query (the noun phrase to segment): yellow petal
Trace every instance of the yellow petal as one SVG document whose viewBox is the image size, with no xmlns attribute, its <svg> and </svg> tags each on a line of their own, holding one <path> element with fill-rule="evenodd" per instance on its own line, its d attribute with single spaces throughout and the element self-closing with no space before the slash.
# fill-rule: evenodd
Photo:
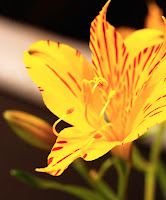
<svg viewBox="0 0 166 200">
<path fill-rule="evenodd" d="M 121 143 L 122 142 L 115 141 L 115 139 L 113 135 L 111 136 L 110 132 L 107 130 L 102 131 L 86 132 L 81 131 L 74 127 L 70 127 L 72 128 L 67 128 L 61 131 L 55 145 L 54 146 L 49 156 L 48 157 L 48 166 L 44 168 L 38 169 L 36 170 L 40 172 L 45 172 L 55 176 L 61 175 L 66 168 L 76 159 L 79 157 L 81 157 L 86 160 L 90 161 L 98 158 L 106 153 L 110 150 L 116 145 Z"/>
<path fill-rule="evenodd" d="M 132 128 L 131 132 L 126 138 L 124 141 L 124 143 L 133 141 L 134 140 L 141 136 L 143 134 L 150 128 L 166 120 L 166 83 L 165 79 L 164 79 L 160 81 L 152 92 L 146 100 L 145 102 L 140 102 L 141 105 L 142 103 L 141 109 L 135 109 L 129 123 L 132 124 Z M 133 120 L 132 118 L 133 116 Z"/>
<path fill-rule="evenodd" d="M 40 41 L 35 43 L 30 46 L 29 50 L 24 53 L 23 59 L 29 74 L 33 81 L 37 84 L 42 95 L 45 103 L 49 110 L 59 117 L 61 117 L 65 114 L 67 110 L 74 107 L 75 109 L 71 115 L 67 115 L 64 120 L 73 125 L 86 129 L 88 126 L 85 120 L 84 113 L 84 108 L 81 102 L 82 81 L 85 79 L 89 80 L 93 79 L 93 72 L 90 65 L 80 53 L 80 52 L 66 45 L 49 41 Z"/>
<path fill-rule="evenodd" d="M 127 47 L 129 51 L 132 56 L 136 56 L 140 51 L 146 47 L 154 45 L 160 43 L 162 43 L 164 39 L 164 34 L 163 32 L 159 30 L 149 29 L 143 29 L 133 32 L 132 34 L 125 38 L 125 44 Z"/>
<path fill-rule="evenodd" d="M 125 69 L 128 64 L 129 58 L 130 57 L 122 38 L 115 28 L 106 21 L 106 14 L 107 8 L 110 2 L 109 0 L 105 5 L 102 10 L 99 14 L 93 21 L 91 24 L 90 33 L 90 43 L 89 43 L 92 53 L 92 65 L 97 75 L 97 76 L 101 76 L 106 79 L 109 83 L 109 86 L 113 89 L 115 89 L 117 82 L 118 80 L 119 82 L 119 77 L 124 73 Z"/>
</svg>

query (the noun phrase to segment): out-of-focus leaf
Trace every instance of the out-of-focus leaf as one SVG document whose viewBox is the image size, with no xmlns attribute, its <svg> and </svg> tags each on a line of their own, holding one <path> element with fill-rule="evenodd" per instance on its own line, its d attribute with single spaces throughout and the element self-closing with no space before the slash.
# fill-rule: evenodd
<svg viewBox="0 0 166 200">
<path fill-rule="evenodd" d="M 151 166 L 149 162 L 145 160 L 145 159 L 141 154 L 136 146 L 133 145 L 133 149 L 132 158 L 134 168 L 135 168 L 140 171 L 145 172 L 147 172 Z"/>
<path fill-rule="evenodd" d="M 39 188 L 44 189 L 54 189 L 59 190 L 63 192 L 66 192 L 73 195 L 78 197 L 83 200 L 105 200 L 100 194 L 94 191 L 87 189 L 83 187 L 72 185 L 66 185 L 58 183 L 59 182 L 45 180 L 40 178 L 36 177 L 35 176 L 25 172 L 18 170 L 11 170 L 11 175 L 15 177 L 21 181 L 23 181 L 23 182 Z"/>
</svg>

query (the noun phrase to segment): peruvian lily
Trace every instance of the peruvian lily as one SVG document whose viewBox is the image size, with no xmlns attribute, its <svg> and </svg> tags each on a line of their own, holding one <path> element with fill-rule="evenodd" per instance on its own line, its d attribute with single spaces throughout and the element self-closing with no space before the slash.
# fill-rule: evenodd
<svg viewBox="0 0 166 200">
<path fill-rule="evenodd" d="M 164 63 L 166 52 L 166 44 L 162 37 L 163 33 L 157 30 L 151 30 L 147 29 L 136 31 L 124 40 L 114 27 L 106 21 L 106 13 L 110 0 L 105 5 L 100 13 L 93 21 L 90 28 L 90 48 L 92 52 L 92 64 L 88 63 L 78 50 L 76 50 L 66 45 L 49 41 L 40 41 L 33 44 L 30 47 L 24 54 L 23 59 L 29 74 L 32 79 L 38 86 L 44 101 L 49 110 L 60 118 L 53 126 L 53 130 L 56 135 L 55 128 L 58 122 L 63 119 L 74 126 L 63 130 L 58 134 L 58 138 L 48 157 L 48 167 L 36 170 L 40 172 L 45 172 L 55 176 L 60 175 L 76 158 L 80 157 L 87 161 L 91 161 L 100 157 L 114 148 L 125 158 L 131 143 L 145 133 L 148 129 L 165 120 L 166 116 L 166 69 Z"/>
</svg>

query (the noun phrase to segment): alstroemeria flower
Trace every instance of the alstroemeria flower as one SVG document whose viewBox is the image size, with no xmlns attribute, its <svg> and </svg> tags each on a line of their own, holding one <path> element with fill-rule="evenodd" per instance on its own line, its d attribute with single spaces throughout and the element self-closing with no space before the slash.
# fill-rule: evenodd
<svg viewBox="0 0 166 200">
<path fill-rule="evenodd" d="M 85 160 L 90 161 L 98 158 L 105 154 L 116 146 L 122 147 L 130 143 L 135 140 L 143 134 L 150 128 L 166 119 L 166 69 L 164 62 L 166 51 L 166 44 L 160 36 L 164 33 L 156 30 L 139 30 L 132 34 L 124 41 L 114 27 L 106 21 L 106 13 L 110 0 L 105 5 L 102 10 L 92 23 L 90 30 L 90 48 L 92 52 L 92 65 L 87 62 L 80 52 L 66 45 L 49 41 L 40 41 L 35 43 L 30 46 L 29 50 L 24 53 L 24 62 L 31 78 L 38 86 L 46 105 L 50 111 L 60 118 L 53 126 L 53 130 L 58 122 L 62 119 L 74 126 L 66 128 L 59 133 L 58 138 L 48 157 L 48 166 L 36 171 L 45 172 L 55 176 L 60 175 L 76 158 L 80 157 Z M 106 122 L 105 118 L 109 119 Z"/>
</svg>

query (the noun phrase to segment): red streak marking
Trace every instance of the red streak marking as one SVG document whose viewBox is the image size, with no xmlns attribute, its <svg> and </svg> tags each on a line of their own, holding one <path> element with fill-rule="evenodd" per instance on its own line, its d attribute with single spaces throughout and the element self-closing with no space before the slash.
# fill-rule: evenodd
<svg viewBox="0 0 166 200">
<path fill-rule="evenodd" d="M 138 125 L 139 127 L 145 120 L 145 119 L 141 121 Z"/>
<path fill-rule="evenodd" d="M 129 54 L 127 52 L 127 55 L 125 57 L 122 69 L 121 74 L 122 75 L 124 71 L 127 59 Z"/>
<path fill-rule="evenodd" d="M 98 39 L 97 41 L 98 45 L 98 46 L 100 50 L 100 43 Z"/>
<path fill-rule="evenodd" d="M 136 97 L 140 91 L 140 88 L 139 88 L 136 93 Z"/>
<path fill-rule="evenodd" d="M 134 84 L 135 74 L 135 68 L 133 68 L 133 72 L 132 79 L 132 86 Z"/>
<path fill-rule="evenodd" d="M 96 23 L 95 22 L 93 23 L 96 28 Z"/>
<path fill-rule="evenodd" d="M 106 27 L 108 30 L 109 27 L 108 22 L 106 22 Z"/>
<path fill-rule="evenodd" d="M 50 41 L 48 39 L 47 41 L 48 47 L 50 45 Z"/>
<path fill-rule="evenodd" d="M 51 150 L 54 151 L 62 149 L 64 147 L 56 147 Z"/>
<path fill-rule="evenodd" d="M 127 81 L 128 93 L 129 91 L 129 78 L 128 69 L 126 72 L 127 77 Z"/>
<path fill-rule="evenodd" d="M 77 86 L 80 91 L 81 91 L 81 88 L 75 78 L 68 72 L 68 74 L 70 77 L 74 82 Z"/>
<path fill-rule="evenodd" d="M 87 156 L 87 154 L 84 154 L 83 158 L 84 160 Z"/>
<path fill-rule="evenodd" d="M 96 22 L 98 22 L 97 15 L 95 18 Z"/>
<path fill-rule="evenodd" d="M 49 69 L 53 71 L 58 78 L 65 84 L 75 97 L 76 97 L 76 95 L 72 89 L 67 83 L 67 82 L 62 79 L 55 70 L 50 67 L 49 65 L 45 64 Z"/>
<path fill-rule="evenodd" d="M 53 157 L 52 157 L 48 159 L 48 165 L 53 161 Z"/>
<path fill-rule="evenodd" d="M 166 52 L 162 57 L 161 60 L 166 56 Z"/>
<path fill-rule="evenodd" d="M 93 64 L 96 70 L 97 70 L 97 67 L 94 61 L 92 59 L 92 64 Z"/>
<path fill-rule="evenodd" d="M 95 34 L 95 30 L 93 26 L 91 26 L 92 33 L 93 31 Z"/>
<path fill-rule="evenodd" d="M 138 56 L 138 65 L 140 63 L 141 57 L 141 51 Z"/>
<path fill-rule="evenodd" d="M 166 95 L 163 96 L 158 98 L 156 101 L 160 100 L 162 98 L 166 97 Z"/>
<path fill-rule="evenodd" d="M 133 102 L 133 98 L 132 98 L 130 103 L 130 107 L 132 107 Z"/>
<path fill-rule="evenodd" d="M 154 113 L 155 114 L 148 116 L 151 117 L 152 117 L 162 112 L 163 111 L 158 111 L 160 112 Z"/>
<path fill-rule="evenodd" d="M 40 92 L 41 90 L 41 92 L 45 90 L 43 89 L 39 89 Z"/>
<path fill-rule="evenodd" d="M 149 55 L 145 63 L 144 64 L 143 69 L 142 67 L 142 72 L 144 70 L 147 63 L 152 55 L 153 51 L 155 46 L 153 46 Z"/>
<path fill-rule="evenodd" d="M 115 49 L 116 63 L 118 63 L 118 54 L 117 41 L 117 36 L 116 29 L 114 29 L 114 41 Z"/>
<path fill-rule="evenodd" d="M 73 152 L 76 152 L 80 150 L 81 149 L 77 149 Z"/>
<path fill-rule="evenodd" d="M 122 46 L 123 49 L 122 56 L 124 56 L 126 49 L 126 45 L 125 47 L 124 42 Z"/>
<path fill-rule="evenodd" d="M 57 43 L 58 49 L 60 47 L 60 43 L 58 41 Z"/>
<path fill-rule="evenodd" d="M 149 105 L 148 103 L 147 105 L 144 109 L 144 113 L 153 105 L 151 104 Z"/>
<path fill-rule="evenodd" d="M 105 46 L 107 55 L 108 64 L 110 72 L 111 75 L 112 73 L 111 72 L 111 68 L 110 63 L 109 54 L 107 45 L 107 41 L 106 36 L 104 23 L 102 23 L 102 25 L 104 37 Z"/>
<path fill-rule="evenodd" d="M 143 110 L 144 110 L 149 106 L 149 102 L 144 108 Z"/>
<path fill-rule="evenodd" d="M 139 133 L 138 135 L 138 139 L 140 137 Z"/>
<path fill-rule="evenodd" d="M 166 105 L 165 105 L 158 107 L 153 110 L 147 114 L 144 118 L 145 118 L 153 112 L 157 110 L 166 106 Z M 160 112 L 161 112 L 161 111 L 160 110 Z"/>
<path fill-rule="evenodd" d="M 68 157 L 74 153 L 71 153 L 69 154 L 60 160 L 55 164 L 57 164 L 61 162 Z"/>
<path fill-rule="evenodd" d="M 140 75 L 138 75 L 134 88 L 136 88 L 137 85 L 140 78 Z"/>
<path fill-rule="evenodd" d="M 31 69 L 31 67 L 26 67 L 27 69 Z"/>
<path fill-rule="evenodd" d="M 67 143 L 67 141 L 57 141 L 57 143 L 62 144 Z"/>
<path fill-rule="evenodd" d="M 151 70 L 148 75 L 150 75 L 155 69 L 160 62 L 159 60 Z"/>
<path fill-rule="evenodd" d="M 136 66 L 136 57 L 134 57 L 134 69 Z"/>
<path fill-rule="evenodd" d="M 90 30 L 90 35 L 93 40 L 95 41 L 95 39 L 91 31 Z"/>
<path fill-rule="evenodd" d="M 143 52 L 144 53 L 146 53 L 148 49 L 149 48 L 145 48 Z"/>
<path fill-rule="evenodd" d="M 159 44 L 156 49 L 155 52 L 156 53 L 160 47 L 162 45 L 160 44 Z"/>
<path fill-rule="evenodd" d="M 60 169 L 56 171 L 58 172 L 55 173 L 55 176 L 59 174 L 58 173 L 62 170 Z"/>
<path fill-rule="evenodd" d="M 97 53 L 95 48 L 91 40 L 90 41 L 90 45 L 91 45 L 93 49 L 95 54 L 98 61 L 99 66 L 100 70 L 101 73 L 103 77 L 104 77 L 104 76 L 101 66 L 100 60 Z"/>
</svg>

